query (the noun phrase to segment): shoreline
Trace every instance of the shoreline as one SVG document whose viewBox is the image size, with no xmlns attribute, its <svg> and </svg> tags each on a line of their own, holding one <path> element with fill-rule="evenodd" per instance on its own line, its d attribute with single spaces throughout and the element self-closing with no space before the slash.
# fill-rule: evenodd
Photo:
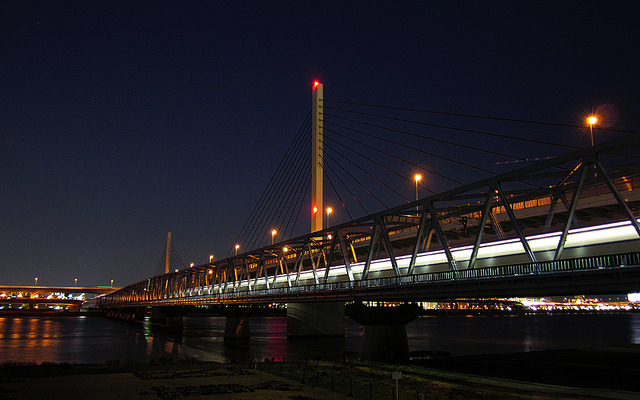
<svg viewBox="0 0 640 400">
<path fill-rule="evenodd" d="M 629 310 L 555 310 L 551 311 L 547 310 L 525 310 L 519 313 L 505 312 L 496 311 L 492 312 L 477 310 L 425 310 L 421 312 L 420 317 L 462 317 L 466 316 L 479 317 L 504 316 L 521 317 L 543 315 L 599 315 L 622 314 L 635 314 L 640 313 L 640 309 L 633 309 Z M 0 317 L 4 317 L 17 316 L 17 317 L 28 316 L 64 317 L 69 316 L 106 316 L 106 313 L 102 311 L 63 311 L 37 310 L 0 309 Z M 197 310 L 185 315 L 185 317 L 193 318 L 202 317 L 224 317 L 224 315 L 215 311 Z M 286 310 L 282 309 L 275 310 L 259 310 L 250 316 L 254 317 L 277 316 L 286 316 Z"/>
</svg>

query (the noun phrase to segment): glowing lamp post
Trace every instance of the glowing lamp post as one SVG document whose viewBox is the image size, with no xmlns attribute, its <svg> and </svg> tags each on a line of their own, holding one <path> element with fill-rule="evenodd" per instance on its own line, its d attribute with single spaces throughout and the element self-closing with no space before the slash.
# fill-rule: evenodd
<svg viewBox="0 0 640 400">
<path fill-rule="evenodd" d="M 590 130 L 591 145 L 592 147 L 594 146 L 593 129 L 593 125 L 597 123 L 598 121 L 597 117 L 592 115 L 587 118 L 587 123 L 589 124 Z"/>
<path fill-rule="evenodd" d="M 275 230 L 274 228 L 271 232 L 271 243 L 273 246 L 274 242 L 274 237 L 276 236 L 277 232 L 276 228 Z"/>
<path fill-rule="evenodd" d="M 416 174 L 414 175 L 415 185 L 415 193 L 416 201 L 418 201 L 418 182 L 422 179 L 422 175 L 418 174 Z M 419 211 L 419 206 L 416 206 L 416 210 Z"/>
<path fill-rule="evenodd" d="M 214 255 L 210 255 L 209 257 L 209 261 L 211 264 L 214 257 Z"/>
<path fill-rule="evenodd" d="M 35 277 L 35 285 L 33 286 L 37 286 L 38 279 L 39 278 Z"/>
<path fill-rule="evenodd" d="M 238 250 L 240 247 L 239 243 L 238 245 L 237 243 L 235 246 L 235 254 L 237 257 Z"/>
<path fill-rule="evenodd" d="M 327 217 L 327 228 L 330 227 L 330 215 L 333 211 L 331 207 L 327 207 L 326 209 Z"/>
<path fill-rule="evenodd" d="M 77 285 L 77 280 L 79 279 L 75 278 L 74 281 L 74 287 L 78 286 Z"/>
</svg>

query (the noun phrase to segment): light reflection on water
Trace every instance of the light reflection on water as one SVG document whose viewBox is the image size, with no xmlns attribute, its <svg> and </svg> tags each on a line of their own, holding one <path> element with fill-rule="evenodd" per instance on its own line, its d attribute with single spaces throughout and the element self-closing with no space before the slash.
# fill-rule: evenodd
<svg viewBox="0 0 640 400">
<path fill-rule="evenodd" d="M 359 353 L 361 346 L 363 327 L 347 318 L 344 338 L 286 338 L 286 317 L 251 317 L 251 340 L 224 342 L 225 319 L 221 317 L 185 317 L 182 333 L 156 329 L 151 326 L 96 317 L 0 317 L 0 362 L 40 363 L 44 362 L 99 363 L 115 360 L 144 361 L 190 357 L 208 361 L 246 360 L 252 358 L 300 359 L 320 357 L 330 359 L 345 353 Z M 446 351 L 453 355 L 507 353 L 535 350 L 640 344 L 640 314 L 564 315 L 457 317 L 421 317 L 407 326 L 410 351 Z"/>
</svg>

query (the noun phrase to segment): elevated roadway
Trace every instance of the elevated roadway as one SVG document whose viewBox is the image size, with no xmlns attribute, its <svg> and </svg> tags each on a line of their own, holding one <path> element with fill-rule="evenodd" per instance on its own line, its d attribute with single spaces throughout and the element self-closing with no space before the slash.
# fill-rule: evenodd
<svg viewBox="0 0 640 400">
<path fill-rule="evenodd" d="M 26 285 L 22 286 L 0 285 L 0 294 L 4 293 L 6 295 L 13 293 L 33 294 L 38 293 L 45 294 L 54 293 L 77 294 L 90 294 L 101 295 L 113 293 L 119 289 L 118 287 L 110 287 L 100 286 L 96 287 L 88 286 L 42 286 Z"/>
</svg>

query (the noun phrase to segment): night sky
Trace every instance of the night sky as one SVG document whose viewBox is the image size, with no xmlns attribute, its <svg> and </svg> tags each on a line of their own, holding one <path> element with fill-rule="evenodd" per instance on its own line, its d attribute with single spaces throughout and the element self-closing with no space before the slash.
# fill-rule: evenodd
<svg viewBox="0 0 640 400">
<path fill-rule="evenodd" d="M 325 98 L 331 99 L 579 125 L 585 114 L 603 104 L 613 104 L 620 113 L 613 128 L 637 131 L 640 107 L 639 8 L 634 1 L 491 1 L 340 2 L 148 1 L 18 1 L 2 1 L 0 8 L 0 284 L 32 284 L 37 276 L 39 285 L 89 285 L 126 285 L 154 275 L 169 230 L 183 261 L 198 264 L 225 256 L 311 106 L 311 85 L 314 79 L 324 82 Z"/>
</svg>

